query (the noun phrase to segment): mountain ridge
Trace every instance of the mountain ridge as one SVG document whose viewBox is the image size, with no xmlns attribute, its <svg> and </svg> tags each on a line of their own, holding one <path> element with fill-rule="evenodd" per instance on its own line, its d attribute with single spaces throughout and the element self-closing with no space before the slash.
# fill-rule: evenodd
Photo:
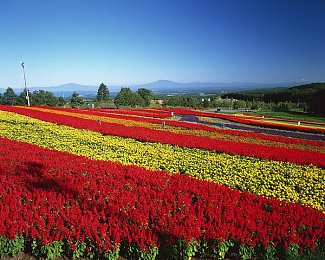
<svg viewBox="0 0 325 260">
<path fill-rule="evenodd" d="M 198 92 L 229 92 L 258 89 L 268 88 L 285 87 L 292 87 L 301 84 L 301 82 L 293 82 L 271 83 L 256 83 L 252 82 L 240 83 L 242 82 L 234 83 L 204 82 L 188 82 L 186 83 L 160 79 L 154 82 L 146 83 L 145 84 L 117 86 L 116 85 L 108 86 L 110 92 L 118 92 L 123 87 L 130 87 L 134 91 L 140 88 L 146 88 L 151 90 L 159 94 L 164 93 L 169 91 L 178 92 L 184 92 L 188 91 L 193 92 L 193 91 Z M 74 83 L 66 83 L 61 85 L 53 86 L 36 86 L 28 87 L 29 91 L 42 90 L 49 91 L 55 93 L 62 92 L 60 93 L 69 92 L 88 92 L 97 93 L 99 85 L 85 85 Z M 24 88 L 13 88 L 16 93 L 22 92 Z M 6 88 L 0 88 L 0 93 L 4 93 Z"/>
</svg>

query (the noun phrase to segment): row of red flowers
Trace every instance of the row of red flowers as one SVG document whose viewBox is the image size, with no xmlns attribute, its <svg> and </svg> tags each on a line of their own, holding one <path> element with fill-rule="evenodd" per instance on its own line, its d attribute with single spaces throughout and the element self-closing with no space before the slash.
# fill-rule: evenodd
<svg viewBox="0 0 325 260">
<path fill-rule="evenodd" d="M 177 121 L 173 120 L 164 120 L 165 124 L 171 126 L 179 127 L 196 130 L 201 130 L 210 132 L 221 133 L 246 137 L 277 142 L 293 144 L 300 144 L 321 147 L 325 146 L 325 142 L 321 141 L 313 140 L 307 140 L 299 138 L 295 138 L 280 136 L 274 136 L 261 133 L 250 132 L 246 131 L 234 130 L 224 130 L 209 126 L 194 123 Z M 53 110 L 64 111 L 89 115 L 104 116 L 111 118 L 115 118 L 135 121 L 152 123 L 161 125 L 162 121 L 161 119 L 145 117 L 140 117 L 134 114 L 134 110 L 123 110 L 120 115 L 120 109 L 111 110 L 113 109 L 76 109 L 72 108 L 44 107 L 40 107 Z"/>
<path fill-rule="evenodd" d="M 106 112 L 112 114 L 118 113 L 119 114 L 129 115 L 130 113 L 130 111 L 132 111 L 131 115 L 145 117 L 159 118 L 163 119 L 167 118 L 172 117 L 172 112 L 163 110 L 161 109 L 131 109 L 133 110 L 127 109 L 106 109 Z M 97 109 L 92 109 L 95 110 L 99 110 Z"/>
<path fill-rule="evenodd" d="M 163 172 L 150 171 L 136 166 L 126 166 L 116 163 L 101 161 L 93 161 L 86 158 L 43 148 L 33 145 L 0 138 L 0 173 L 1 177 L 0 190 L 0 236 L 12 238 L 16 235 L 22 235 L 31 239 L 37 239 L 45 244 L 64 239 L 71 241 L 83 241 L 87 238 L 107 251 L 123 241 L 130 245 L 137 244 L 143 249 L 163 246 L 168 240 L 171 244 L 176 239 L 212 241 L 211 240 L 225 241 L 231 239 L 253 246 L 260 243 L 266 247 L 270 241 L 285 248 L 293 242 L 303 248 L 309 247 L 313 248 L 317 239 L 325 240 L 325 215 L 314 209 L 295 203 L 288 203 L 274 199 L 270 199 L 248 193 L 232 190 L 225 186 L 199 180 L 183 175 L 173 175 Z"/>
<path fill-rule="evenodd" d="M 271 123 L 259 120 L 253 119 L 244 118 L 237 116 L 215 113 L 204 112 L 195 110 L 183 109 L 175 109 L 171 110 L 176 114 L 187 115 L 192 115 L 210 117 L 218 118 L 227 120 L 239 123 L 254 125 L 264 127 L 281 129 L 293 131 L 299 131 L 306 132 L 319 133 L 324 134 L 325 132 L 325 128 L 318 127 L 316 128 L 312 127 L 284 124 L 275 123 Z"/>
<path fill-rule="evenodd" d="M 240 155 L 256 157 L 269 160 L 285 161 L 305 165 L 312 164 L 319 167 L 325 167 L 325 155 L 321 153 L 313 151 L 304 151 L 296 149 L 279 147 L 272 147 L 264 145 L 212 139 L 206 137 L 183 134 L 179 134 L 161 130 L 157 130 L 144 127 L 127 126 L 119 124 L 97 124 L 96 120 L 85 119 L 46 112 L 37 111 L 22 107 L 1 106 L 0 109 L 3 110 L 14 112 L 46 121 L 60 124 L 82 129 L 86 129 L 99 132 L 103 134 L 134 138 L 143 141 L 156 142 L 181 146 L 204 149 L 223 152 Z"/>
</svg>

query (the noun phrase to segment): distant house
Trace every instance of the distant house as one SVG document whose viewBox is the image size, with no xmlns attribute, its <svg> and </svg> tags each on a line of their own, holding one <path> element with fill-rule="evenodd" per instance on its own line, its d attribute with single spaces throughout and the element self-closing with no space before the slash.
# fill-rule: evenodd
<svg viewBox="0 0 325 260">
<path fill-rule="evenodd" d="M 164 101 L 160 99 L 154 99 L 156 100 L 151 100 L 151 104 L 163 105 Z"/>
</svg>

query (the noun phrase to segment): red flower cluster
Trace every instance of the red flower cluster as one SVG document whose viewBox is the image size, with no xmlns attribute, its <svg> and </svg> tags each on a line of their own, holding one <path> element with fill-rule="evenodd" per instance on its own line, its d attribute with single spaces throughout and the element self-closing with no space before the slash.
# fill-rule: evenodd
<svg viewBox="0 0 325 260">
<path fill-rule="evenodd" d="M 98 124 L 96 120 L 85 119 L 46 112 L 31 110 L 26 108 L 20 107 L 0 106 L 0 109 L 13 112 L 40 119 L 46 121 L 70 126 L 75 128 L 92 130 L 103 134 L 134 138 L 141 141 L 156 142 L 175 145 L 185 147 L 197 148 L 210 150 L 229 153 L 229 154 L 249 156 L 270 160 L 285 161 L 303 165 L 307 165 L 312 164 L 316 166 L 323 167 L 325 166 L 325 155 L 321 153 L 313 151 L 302 151 L 298 149 L 278 147 L 272 147 L 264 145 L 213 139 L 201 136 L 174 133 L 166 131 L 153 129 L 144 127 L 128 126 L 112 123 Z"/>
<path fill-rule="evenodd" d="M 65 239 L 72 241 L 85 241 L 86 237 L 102 248 L 108 250 L 123 241 L 131 245 L 136 244 L 143 249 L 154 246 L 162 246 L 166 240 L 184 239 L 188 242 L 192 239 L 210 241 L 216 239 L 220 241 L 231 239 L 251 245 L 261 243 L 266 247 L 269 241 L 282 245 L 286 248 L 288 244 L 295 243 L 302 247 L 314 247 L 317 239 L 325 239 L 325 215 L 314 209 L 295 203 L 288 203 L 274 199 L 269 199 L 244 192 L 236 191 L 215 183 L 202 181 L 183 175 L 172 175 L 165 172 L 150 171 L 136 166 L 125 166 L 118 163 L 90 160 L 86 158 L 38 147 L 33 145 L 0 138 L 0 178 L 0 236 L 13 238 L 15 234 L 24 236 L 30 239 L 37 238 L 44 244 Z"/>
</svg>

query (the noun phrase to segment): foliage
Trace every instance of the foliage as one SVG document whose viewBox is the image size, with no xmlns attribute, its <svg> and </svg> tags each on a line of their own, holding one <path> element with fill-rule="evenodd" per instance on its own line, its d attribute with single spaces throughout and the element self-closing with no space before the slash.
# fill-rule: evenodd
<svg viewBox="0 0 325 260">
<path fill-rule="evenodd" d="M 138 94 L 140 93 L 133 93 L 130 88 L 121 88 L 120 92 L 119 92 L 114 101 L 115 105 L 118 107 L 139 107 L 137 106 L 143 107 L 145 104 L 145 100 Z"/>
<path fill-rule="evenodd" d="M 64 250 L 63 249 L 63 245 L 64 245 L 62 241 L 52 241 L 52 242 L 45 245 L 41 247 L 41 252 L 46 258 L 47 259 L 51 259 L 49 260 L 55 259 L 63 254 Z"/>
<path fill-rule="evenodd" d="M 150 105 L 151 101 L 155 96 L 152 91 L 144 88 L 139 88 L 137 92 L 139 95 L 144 101 L 144 106 L 147 107 Z"/>
<path fill-rule="evenodd" d="M 0 233 L 0 257 L 12 257 L 23 251 L 25 247 L 25 240 L 23 236 L 16 236 L 13 238 L 4 237 L 3 234 Z"/>
<path fill-rule="evenodd" d="M 2 97 L 1 103 L 7 105 L 15 105 L 17 102 L 17 96 L 12 88 L 8 87 L 4 93 Z"/>
<path fill-rule="evenodd" d="M 233 241 L 227 240 L 226 240 L 222 242 L 218 242 L 216 239 L 216 245 L 213 245 L 213 249 L 214 255 L 216 259 L 225 259 L 225 257 L 230 248 L 234 246 L 235 245 Z"/>
<path fill-rule="evenodd" d="M 171 247 L 170 251 L 170 255 L 174 258 L 172 259 L 178 259 L 185 260 L 190 259 L 194 256 L 195 256 L 198 251 L 198 249 L 199 245 L 197 241 L 193 240 L 193 239 L 187 242 L 185 239 L 176 239 L 176 240 Z"/>
<path fill-rule="evenodd" d="M 198 98 L 197 97 L 187 96 L 182 96 L 177 95 L 173 96 L 167 97 L 164 103 L 164 106 L 182 107 L 186 107 L 197 108 L 200 106 L 200 102 Z"/>
<path fill-rule="evenodd" d="M 25 88 L 19 95 L 17 98 L 16 106 L 17 105 L 26 106 L 27 104 L 27 91 Z M 32 96 L 31 98 L 31 93 L 28 90 L 29 97 L 31 102 Z"/>
<path fill-rule="evenodd" d="M 240 258 L 244 260 L 251 259 L 253 257 L 254 253 L 254 248 L 253 248 L 249 245 L 246 244 L 242 244 L 239 249 L 239 255 L 242 257 Z"/>
<path fill-rule="evenodd" d="M 324 115 L 325 115 L 325 89 L 318 91 L 314 93 L 315 94 L 311 97 L 310 104 L 310 111 L 317 114 Z"/>
<path fill-rule="evenodd" d="M 100 102 L 107 101 L 109 98 L 109 92 L 108 88 L 105 84 L 101 83 L 98 89 L 97 93 L 96 100 Z"/>
<path fill-rule="evenodd" d="M 143 249 L 138 245 L 136 244 L 130 245 L 126 243 L 123 243 L 122 247 L 121 245 L 121 254 L 125 256 L 128 259 L 134 259 L 149 260 L 156 259 L 156 258 L 158 255 L 159 250 L 158 247 L 151 247 Z"/>
<path fill-rule="evenodd" d="M 72 95 L 70 103 L 71 103 L 71 107 L 75 108 L 79 108 L 84 102 L 83 98 L 76 92 L 75 91 Z"/>
<path fill-rule="evenodd" d="M 289 88 L 284 90 L 280 88 L 278 90 L 274 89 L 270 90 L 267 89 L 263 91 L 249 91 L 237 93 L 228 93 L 222 96 L 224 98 L 231 98 L 240 100 L 251 101 L 263 101 L 264 105 L 262 106 L 266 106 L 266 103 L 275 104 L 271 108 L 275 110 L 285 111 L 289 108 L 284 109 L 280 106 L 276 106 L 277 103 L 288 104 L 288 102 L 301 104 L 305 104 L 310 106 L 310 110 L 315 113 L 324 114 L 323 112 L 317 110 L 318 108 L 322 109 L 324 102 L 324 97 L 319 97 L 320 93 L 324 93 L 325 87 L 325 83 L 312 83 L 310 84 L 302 85 Z M 317 98 L 313 101 L 311 100 Z"/>
<path fill-rule="evenodd" d="M 59 105 L 58 98 L 55 97 L 52 92 L 41 90 L 36 90 L 32 92 L 30 96 L 31 102 L 31 104 L 35 105 L 48 106 L 55 106 Z"/>
<path fill-rule="evenodd" d="M 53 93 L 48 91 L 40 90 L 36 90 L 31 93 L 29 91 L 29 96 L 31 105 L 36 106 L 62 106 L 65 104 L 65 100 L 61 97 L 59 98 L 55 97 Z M 0 96 L 0 104 L 13 105 L 20 105 L 24 106 L 27 105 L 26 96 L 26 90 L 24 90 L 17 96 L 13 90 L 12 88 L 7 88 L 5 93 L 4 94 Z"/>
</svg>

